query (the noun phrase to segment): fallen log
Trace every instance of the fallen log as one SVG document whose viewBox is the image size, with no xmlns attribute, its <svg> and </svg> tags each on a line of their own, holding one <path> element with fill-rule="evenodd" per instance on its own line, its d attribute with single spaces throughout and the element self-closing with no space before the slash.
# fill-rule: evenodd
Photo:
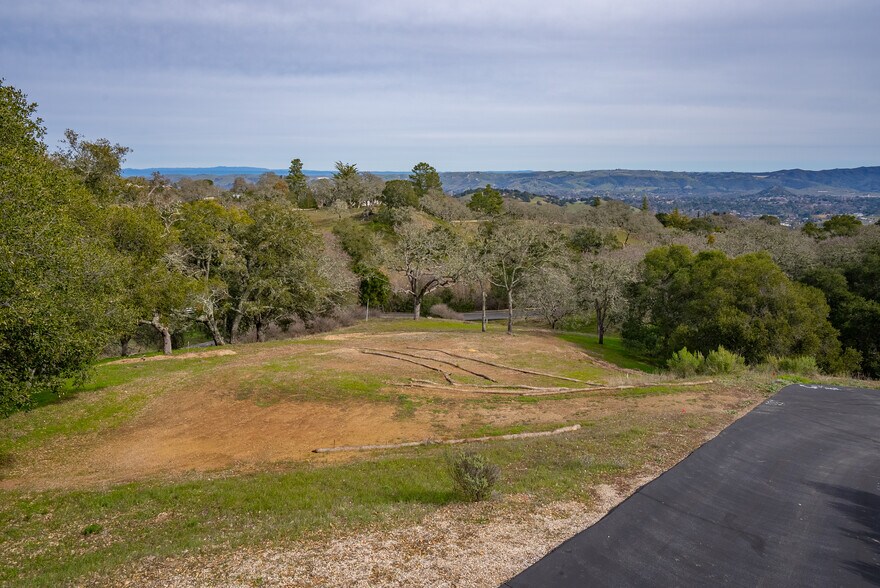
<svg viewBox="0 0 880 588">
<path fill-rule="evenodd" d="M 661 385 L 670 386 L 693 386 L 711 384 L 713 380 L 692 382 L 664 382 L 633 384 L 610 386 L 597 386 L 573 388 L 550 387 L 546 388 L 514 386 L 514 385 L 501 387 L 468 385 L 456 387 L 455 392 L 466 393 L 487 394 L 517 396 L 550 396 L 586 392 L 620 390 L 642 388 Z M 445 386 L 437 385 L 433 383 L 426 384 L 414 382 L 398 385 L 402 386 L 446 390 L 450 389 Z"/>
<path fill-rule="evenodd" d="M 350 452 L 380 450 L 432 445 L 450 445 L 498 440 L 507 440 L 550 436 L 579 430 L 582 425 L 576 424 L 549 431 L 531 432 L 469 438 L 442 440 L 428 440 L 390 444 L 343 446 L 313 449 L 312 452 L 317 453 Z"/>
</svg>

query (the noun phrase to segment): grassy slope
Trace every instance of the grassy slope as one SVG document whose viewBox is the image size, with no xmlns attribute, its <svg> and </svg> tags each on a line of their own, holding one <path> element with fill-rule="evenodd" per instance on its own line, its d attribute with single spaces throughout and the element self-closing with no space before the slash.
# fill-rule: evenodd
<svg viewBox="0 0 880 588">
<path fill-rule="evenodd" d="M 444 470 L 444 449 L 425 448 L 400 452 L 345 465 L 318 467 L 291 465 L 281 472 L 167 484 L 133 484 L 100 491 L 24 493 L 4 492 L 0 515 L 3 548 L 0 557 L 0 581 L 52 587 L 92 573 L 107 571 L 139 557 L 173 555 L 189 549 L 219 549 L 355 530 L 368 525 L 387 525 L 416 520 L 432 508 L 458 499 Z M 592 486 L 639 470 L 646 465 L 666 466 L 670 450 L 684 451 L 688 435 L 700 434 L 706 426 L 718 424 L 697 416 L 681 415 L 668 419 L 615 417 L 588 423 L 577 433 L 550 439 L 497 442 L 482 449 L 503 470 L 501 493 L 529 493 L 543 500 L 563 498 L 590 502 Z M 667 433 L 675 433 L 676 448 L 668 446 Z M 84 534 L 89 524 L 99 532 Z M 664 444 L 663 452 L 656 451 L 661 438 Z"/>
<path fill-rule="evenodd" d="M 619 337 L 606 335 L 603 344 L 599 344 L 597 335 L 589 333 L 563 333 L 558 336 L 562 339 L 580 346 L 600 358 L 621 367 L 640 370 L 650 373 L 658 371 L 656 367 L 626 349 Z"/>
<path fill-rule="evenodd" d="M 364 456 L 342 465 L 274 464 L 258 474 L 130 484 L 98 490 L 32 492 L 0 490 L 0 583 L 53 586 L 109 571 L 146 555 L 172 555 L 194 549 L 223 549 L 238 545 L 254 545 L 356 530 L 368 525 L 393 525 L 415 520 L 439 505 L 458 500 L 444 469 L 444 448 L 428 447 Z M 699 443 L 707 430 L 721 426 L 731 413 L 643 412 L 634 404 L 629 411 L 583 420 L 580 432 L 552 438 L 498 442 L 480 447 L 502 468 L 501 494 L 529 493 L 537 502 L 564 498 L 590 502 L 593 485 L 635 475 L 647 468 L 666 467 Z M 48 444 L 64 444 L 66 439 L 115 427 L 135 414 L 151 396 L 198 379 L 224 377 L 240 371 L 236 364 L 263 350 L 304 348 L 324 351 L 333 344 L 314 338 L 239 347 L 237 356 L 96 366 L 95 378 L 69 395 L 76 400 L 55 402 L 0 422 L 0 467 L 4 456 Z M 379 391 L 379 382 L 343 373 L 311 373 L 320 366 L 300 357 L 248 364 L 256 375 L 242 391 L 259 404 L 277 402 L 279 394 L 297 399 L 303 388 L 310 390 L 308 399 L 328 399 L 330 389 L 369 402 L 397 402 L 404 418 L 413 408 L 411 399 Z M 444 336 L 478 332 L 479 325 L 433 320 L 418 321 L 378 321 L 344 330 L 344 333 L 437 332 Z M 600 349 L 586 335 L 562 335 L 607 360 L 634 368 L 642 365 L 611 340 Z M 556 424 L 499 426 L 467 422 L 460 433 L 490 435 L 550 428 Z M 555 403 L 560 397 L 492 398 L 465 401 L 475 406 L 504 408 L 519 403 Z M 650 396 L 678 394 L 686 390 L 654 386 L 626 392 L 635 404 Z M 528 366 L 529 356 L 511 356 L 509 361 Z M 301 386 L 303 373 L 311 385 Z"/>
</svg>

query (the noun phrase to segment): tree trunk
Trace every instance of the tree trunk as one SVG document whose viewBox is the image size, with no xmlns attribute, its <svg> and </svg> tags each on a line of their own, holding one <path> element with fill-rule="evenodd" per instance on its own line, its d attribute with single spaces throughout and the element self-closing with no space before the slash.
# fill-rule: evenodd
<svg viewBox="0 0 880 588">
<path fill-rule="evenodd" d="M 605 314 L 597 303 L 596 307 L 597 327 L 598 339 L 599 345 L 604 344 L 605 322 Z"/>
<path fill-rule="evenodd" d="M 366 304 L 366 321 L 369 321 L 369 302 L 367 299 Z"/>
<path fill-rule="evenodd" d="M 246 290 L 242 295 L 233 313 L 233 317 L 230 328 L 230 342 L 234 344 L 238 341 L 238 337 L 240 330 L 240 325 L 244 315 L 244 308 L 249 293 Z"/>
<path fill-rule="evenodd" d="M 130 336 L 124 336 L 120 338 L 121 357 L 125 357 L 129 355 L 129 345 L 131 338 Z"/>
<path fill-rule="evenodd" d="M 420 317 L 421 303 L 421 298 L 417 298 L 414 300 L 414 304 L 413 319 L 417 321 Z"/>
<path fill-rule="evenodd" d="M 225 341 L 217 323 L 217 321 L 212 318 L 207 318 L 204 322 L 208 327 L 213 339 L 215 346 L 220 346 L 225 345 Z"/>
<path fill-rule="evenodd" d="M 512 329 L 514 309 L 513 302 L 513 295 L 512 290 L 508 290 L 507 294 L 508 300 L 508 312 L 507 333 L 512 335 Z"/>
<path fill-rule="evenodd" d="M 163 342 L 163 355 L 172 355 L 172 341 L 170 329 L 165 325 L 161 323 L 161 318 L 158 312 L 155 312 L 152 319 L 149 323 L 161 334 Z"/>
<path fill-rule="evenodd" d="M 169 328 L 163 325 L 161 325 L 156 327 L 159 331 L 162 336 L 163 342 L 163 355 L 172 355 L 172 340 L 170 330 Z"/>
<path fill-rule="evenodd" d="M 265 335 L 263 327 L 264 327 L 263 321 L 259 319 L 255 321 L 255 326 L 256 332 L 257 342 L 265 342 Z"/>
<path fill-rule="evenodd" d="M 483 333 L 487 332 L 487 326 L 488 322 L 487 315 L 487 294 L 483 285 L 481 281 L 480 287 L 481 289 L 482 309 L 481 324 L 482 322 L 481 330 Z"/>
</svg>

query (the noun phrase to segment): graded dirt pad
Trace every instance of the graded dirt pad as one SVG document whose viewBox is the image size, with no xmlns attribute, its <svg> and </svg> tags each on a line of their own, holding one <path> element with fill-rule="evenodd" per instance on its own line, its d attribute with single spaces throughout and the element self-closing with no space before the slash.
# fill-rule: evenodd
<svg viewBox="0 0 880 588">
<path fill-rule="evenodd" d="M 624 374 L 597 366 L 575 346 L 549 334 L 533 333 L 510 337 L 499 333 L 457 332 L 354 332 L 316 336 L 303 340 L 254 345 L 173 356 L 160 367 L 171 366 L 177 371 L 156 372 L 113 387 L 83 394 L 56 408 L 61 416 L 113 392 L 147 395 L 148 399 L 136 413 L 118 422 L 98 423 L 85 433 L 64 435 L 12 453 L 0 472 L 0 489 L 87 488 L 125 482 L 224 472 L 256 471 L 272 464 L 294 461 L 324 462 L 351 459 L 354 453 L 313 454 L 311 450 L 321 447 L 388 444 L 479 436 L 562 427 L 631 410 L 651 413 L 728 411 L 744 399 L 737 391 L 690 389 L 676 391 L 672 396 L 618 397 L 613 390 L 533 402 L 521 402 L 514 398 L 489 397 L 475 386 L 577 387 L 583 384 L 509 369 L 517 367 L 578 380 L 613 384 L 657 381 L 656 376 Z M 137 359 L 116 361 L 113 370 L 147 369 Z M 438 388 L 413 388 L 408 385 L 417 380 L 437 382 Z M 446 385 L 438 370 L 448 373 L 457 385 Z M 385 356 L 364 354 L 363 349 L 382 349 Z"/>
</svg>

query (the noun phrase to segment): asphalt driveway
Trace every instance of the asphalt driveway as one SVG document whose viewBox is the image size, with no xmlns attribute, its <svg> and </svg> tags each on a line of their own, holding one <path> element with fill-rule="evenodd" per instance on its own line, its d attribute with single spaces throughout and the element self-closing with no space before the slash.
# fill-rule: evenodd
<svg viewBox="0 0 880 588">
<path fill-rule="evenodd" d="M 880 585 L 880 391 L 803 385 L 787 386 L 660 477 L 639 490 L 593 526 L 564 543 L 547 556 L 502 586 L 509 588 L 537 587 L 646 586 L 875 586 Z"/>
</svg>

